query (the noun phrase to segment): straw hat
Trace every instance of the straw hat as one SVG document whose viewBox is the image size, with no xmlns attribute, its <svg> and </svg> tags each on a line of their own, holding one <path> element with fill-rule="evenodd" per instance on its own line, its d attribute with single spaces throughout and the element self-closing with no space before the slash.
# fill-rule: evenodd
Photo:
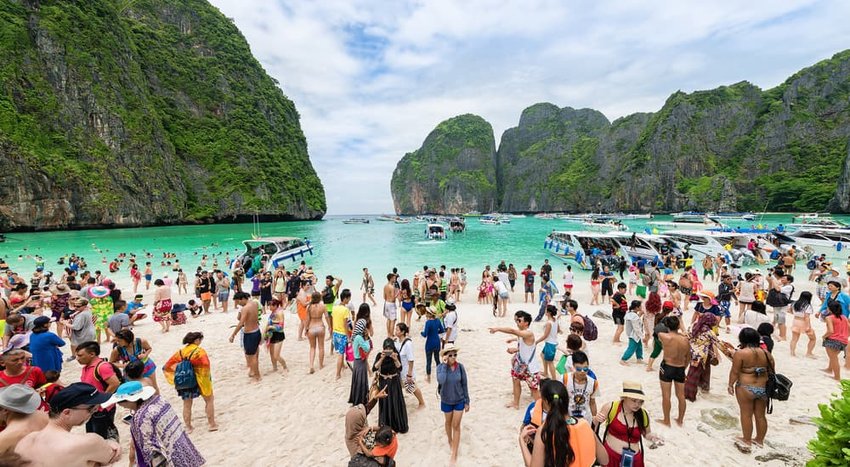
<svg viewBox="0 0 850 467">
<path fill-rule="evenodd" d="M 621 398 L 629 398 L 641 400 L 646 400 L 646 397 L 643 391 L 641 383 L 634 381 L 623 381 L 623 389 L 620 395 Z"/>
<path fill-rule="evenodd" d="M 446 344 L 444 348 L 441 350 L 440 355 L 441 359 L 443 357 L 445 353 L 452 352 L 459 352 L 460 349 L 453 344 Z"/>
<path fill-rule="evenodd" d="M 70 289 L 67 284 L 59 284 L 54 287 L 53 292 L 54 294 L 59 295 L 66 295 L 70 294 Z"/>
</svg>

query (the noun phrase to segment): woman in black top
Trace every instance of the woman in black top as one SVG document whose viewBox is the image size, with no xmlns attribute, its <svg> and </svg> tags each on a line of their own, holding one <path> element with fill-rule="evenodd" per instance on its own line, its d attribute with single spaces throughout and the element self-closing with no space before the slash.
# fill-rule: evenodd
<svg viewBox="0 0 850 467">
<path fill-rule="evenodd" d="M 386 389 L 388 396 L 379 401 L 379 424 L 388 425 L 397 433 L 406 433 L 408 429 L 408 422 L 406 408 L 400 376 L 401 362 L 392 338 L 386 338 L 383 343 L 383 351 L 379 353 L 373 366 L 379 389 Z"/>
</svg>

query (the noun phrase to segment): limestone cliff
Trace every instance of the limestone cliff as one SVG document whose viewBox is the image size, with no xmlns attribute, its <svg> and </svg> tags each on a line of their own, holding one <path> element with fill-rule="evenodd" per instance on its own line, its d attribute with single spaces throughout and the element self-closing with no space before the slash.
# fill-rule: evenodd
<svg viewBox="0 0 850 467">
<path fill-rule="evenodd" d="M 0 163 L 5 169 L 0 176 L 0 229 L 41 229 L 160 224 L 239 219 L 257 213 L 271 219 L 311 219 L 321 217 L 326 209 L 323 188 L 311 165 L 295 107 L 252 56 L 247 43 L 234 24 L 204 0 L 90 0 L 83 2 L 36 0 L 7 1 L 0 4 Z"/>
<path fill-rule="evenodd" d="M 549 103 L 536 104 L 524 110 L 517 126 L 503 132 L 496 160 L 498 206 L 501 211 L 613 211 L 742 210 L 805 211 L 829 209 L 839 212 L 850 211 L 850 53 L 846 51 L 797 73 L 775 88 L 764 91 L 747 82 L 687 94 L 679 91 L 670 96 L 658 112 L 628 115 L 611 123 L 600 112 L 590 109 L 559 108 Z M 440 171 L 431 165 L 420 168 L 424 171 Z M 406 206 L 396 204 L 398 212 L 407 213 Z"/>
<path fill-rule="evenodd" d="M 393 173 L 391 183 L 393 200 L 396 212 L 408 214 L 437 213 L 460 214 L 473 210 L 488 211 L 496 208 L 496 184 L 495 143 L 492 126 L 479 116 L 466 114 L 441 122 L 427 137 L 419 149 L 404 156 Z"/>
</svg>

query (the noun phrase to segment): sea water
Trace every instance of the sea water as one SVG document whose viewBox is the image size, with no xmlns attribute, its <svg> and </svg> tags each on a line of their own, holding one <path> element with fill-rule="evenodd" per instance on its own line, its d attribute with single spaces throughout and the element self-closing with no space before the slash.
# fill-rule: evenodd
<svg viewBox="0 0 850 467">
<path fill-rule="evenodd" d="M 333 275 L 344 278 L 347 287 L 358 289 L 363 267 L 369 267 L 379 287 L 392 267 L 397 267 L 402 277 L 411 278 L 415 270 L 427 266 L 465 267 L 471 284 L 477 284 L 484 265 L 494 267 L 503 260 L 520 270 L 530 263 L 536 271 L 548 258 L 558 278 L 568 263 L 546 252 L 543 247 L 546 236 L 553 230 L 583 230 L 581 224 L 558 219 L 514 218 L 509 224 L 483 225 L 475 218 L 467 218 L 465 233 L 447 233 L 447 240 L 425 240 L 425 223 L 412 220 L 407 224 L 377 221 L 375 216 L 364 216 L 372 221 L 368 224 L 343 224 L 349 216 L 327 216 L 321 221 L 262 223 L 259 227 L 261 236 L 289 236 L 309 239 L 315 250 L 303 258 L 320 275 Z M 182 268 L 191 276 L 204 254 L 208 255 L 207 268 L 213 267 L 212 255 L 217 255 L 219 268 L 224 268 L 224 254 L 229 252 L 231 260 L 244 251 L 242 241 L 252 238 L 252 224 L 213 224 L 158 227 L 62 231 L 8 234 L 6 242 L 0 244 L 0 253 L 13 269 L 27 278 L 35 268 L 35 254 L 44 257 L 46 270 L 59 274 L 64 266 L 56 263 L 58 258 L 72 254 L 86 258 L 89 270 L 108 271 L 108 264 L 120 253 L 135 253 L 139 262 L 151 261 L 155 278 L 167 272 L 173 276 L 170 268 L 160 266 L 164 252 L 176 253 Z M 723 220 L 732 227 L 758 227 L 771 228 L 792 222 L 792 214 L 766 214 L 753 221 Z M 632 232 L 642 232 L 651 227 L 647 222 L 671 220 L 670 216 L 657 216 L 653 219 L 623 220 Z M 840 271 L 850 252 L 836 253 L 831 257 Z M 573 266 L 577 279 L 586 279 L 590 274 Z M 833 216 L 837 220 L 850 221 L 850 216 Z M 288 268 L 293 269 L 302 260 L 298 257 Z M 145 252 L 153 253 L 153 259 L 145 259 Z M 118 274 L 129 274 L 124 266 Z"/>
</svg>

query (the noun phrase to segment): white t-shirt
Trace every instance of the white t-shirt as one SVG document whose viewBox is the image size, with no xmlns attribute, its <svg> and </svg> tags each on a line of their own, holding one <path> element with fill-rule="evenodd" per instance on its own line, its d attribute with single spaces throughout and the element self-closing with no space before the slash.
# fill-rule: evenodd
<svg viewBox="0 0 850 467">
<path fill-rule="evenodd" d="M 399 352 L 399 356 L 402 367 L 401 368 L 401 376 L 402 380 L 406 379 L 408 374 L 409 362 L 414 361 L 414 357 L 413 344 L 412 340 L 405 341 L 395 343 L 396 350 Z"/>
<path fill-rule="evenodd" d="M 500 280 L 495 282 L 494 281 L 494 286 L 497 292 L 500 296 L 500 297 L 510 293 L 507 285 Z"/>
<path fill-rule="evenodd" d="M 567 375 L 567 380 L 565 385 L 569 396 L 569 409 L 571 415 L 581 410 L 582 417 L 589 420 L 593 417 L 590 404 L 591 399 L 596 397 L 598 393 L 598 382 L 593 378 L 588 375 L 586 383 L 582 384 L 577 383 L 573 380 L 576 373 L 572 372 Z"/>
<path fill-rule="evenodd" d="M 446 330 L 446 342 L 455 342 L 457 334 L 456 326 L 457 320 L 457 316 L 456 311 L 448 311 L 444 316 L 444 326 Z"/>
<path fill-rule="evenodd" d="M 501 271 L 497 273 L 498 279 L 499 277 L 499 282 L 501 282 L 507 285 L 509 285 L 509 276 L 507 272 L 505 271 Z"/>
<path fill-rule="evenodd" d="M 571 271 L 565 271 L 563 275 L 563 281 L 564 285 L 573 285 L 574 281 L 574 273 Z"/>
</svg>

